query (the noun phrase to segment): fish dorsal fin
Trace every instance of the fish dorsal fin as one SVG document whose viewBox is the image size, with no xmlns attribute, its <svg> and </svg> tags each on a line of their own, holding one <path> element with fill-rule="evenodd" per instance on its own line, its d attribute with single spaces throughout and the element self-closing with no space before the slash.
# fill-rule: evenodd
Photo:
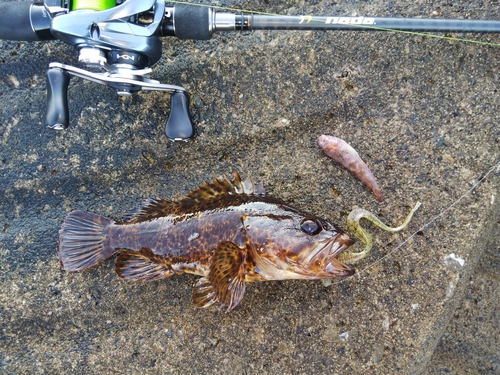
<svg viewBox="0 0 500 375">
<path fill-rule="evenodd" d="M 234 176 L 234 180 L 230 181 L 227 177 L 224 176 L 214 179 L 212 183 L 205 183 L 188 194 L 187 198 L 197 201 L 204 201 L 217 199 L 223 196 L 232 195 L 246 195 L 265 196 L 265 188 L 263 182 L 255 184 L 249 174 L 246 179 L 243 181 L 237 171 Z"/>
<path fill-rule="evenodd" d="M 184 198 L 178 201 L 173 202 L 168 200 L 156 198 L 149 198 L 142 201 L 138 205 L 126 212 L 122 220 L 125 224 L 132 224 L 152 220 L 170 215 L 183 215 L 192 213 L 200 210 L 219 207 L 224 202 L 228 203 L 232 202 L 231 197 L 235 197 L 243 195 L 262 196 L 266 194 L 263 181 L 255 185 L 249 174 L 245 180 L 241 179 L 240 175 L 236 171 L 233 182 L 224 176 L 214 179 L 212 183 L 205 182 L 197 188 L 193 190 Z"/>
<path fill-rule="evenodd" d="M 149 198 L 143 200 L 137 205 L 131 209 L 126 212 L 122 219 L 123 222 L 129 224 L 151 220 L 165 215 L 174 209 L 177 205 L 173 202 L 164 199 L 154 198 Z"/>
<path fill-rule="evenodd" d="M 244 267 L 247 251 L 228 241 L 224 241 L 219 244 L 214 253 L 211 264 L 208 278 L 203 278 L 196 284 L 192 295 L 193 303 L 198 307 L 207 307 L 216 302 L 221 310 L 227 306 L 226 313 L 235 308 L 242 300 L 245 290 L 245 267 Z"/>
</svg>

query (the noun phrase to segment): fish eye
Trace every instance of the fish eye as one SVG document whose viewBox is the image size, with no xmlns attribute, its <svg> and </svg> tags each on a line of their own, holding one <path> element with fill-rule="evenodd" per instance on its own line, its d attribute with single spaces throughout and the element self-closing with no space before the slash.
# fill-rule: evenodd
<svg viewBox="0 0 500 375">
<path fill-rule="evenodd" d="M 321 225 L 320 224 L 317 220 L 310 218 L 305 218 L 301 223 L 300 227 L 303 232 L 309 235 L 315 235 L 319 233 L 322 229 Z"/>
</svg>

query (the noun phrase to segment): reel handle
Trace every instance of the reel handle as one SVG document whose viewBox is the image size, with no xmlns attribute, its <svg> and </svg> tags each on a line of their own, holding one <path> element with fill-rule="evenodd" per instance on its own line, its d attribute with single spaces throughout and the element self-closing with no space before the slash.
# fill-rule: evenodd
<svg viewBox="0 0 500 375">
<path fill-rule="evenodd" d="M 194 128 L 189 111 L 189 97 L 185 91 L 177 91 L 171 95 L 171 108 L 169 117 L 166 124 L 165 131 L 167 137 L 173 141 L 186 141 L 194 136 Z"/>
<path fill-rule="evenodd" d="M 69 111 L 67 93 L 70 79 L 70 75 L 64 70 L 60 68 L 51 68 L 47 70 L 47 109 L 45 119 L 46 126 L 53 129 L 60 130 L 67 128 L 69 124 Z"/>
</svg>

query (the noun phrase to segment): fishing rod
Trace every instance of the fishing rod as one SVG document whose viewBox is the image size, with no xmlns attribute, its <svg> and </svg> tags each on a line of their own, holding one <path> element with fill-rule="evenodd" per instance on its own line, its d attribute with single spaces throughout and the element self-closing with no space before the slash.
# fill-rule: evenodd
<svg viewBox="0 0 500 375">
<path fill-rule="evenodd" d="M 67 93 L 71 75 L 112 87 L 121 96 L 129 96 L 141 90 L 162 91 L 171 94 L 170 113 L 166 123 L 165 132 L 168 138 L 175 141 L 191 139 L 195 132 L 189 111 L 189 97 L 184 87 L 161 83 L 148 77 L 152 71 L 151 67 L 160 59 L 162 52 L 162 43 L 160 38 L 172 36 L 182 39 L 207 40 L 216 32 L 267 30 L 321 30 L 443 32 L 500 33 L 500 21 L 486 20 L 406 18 L 372 17 L 313 16 L 309 15 L 288 16 L 221 11 L 209 6 L 160 0 L 37 0 L 33 1 L 0 3 L 0 39 L 19 41 L 42 41 L 58 39 L 74 46 L 78 52 L 78 61 L 89 70 L 55 62 L 50 63 L 47 72 L 47 105 L 45 125 L 58 131 L 69 126 L 69 113 Z"/>
</svg>

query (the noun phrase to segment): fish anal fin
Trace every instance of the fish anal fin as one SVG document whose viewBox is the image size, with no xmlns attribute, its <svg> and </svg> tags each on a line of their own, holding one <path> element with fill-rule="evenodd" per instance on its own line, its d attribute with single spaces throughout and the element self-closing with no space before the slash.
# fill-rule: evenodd
<svg viewBox="0 0 500 375">
<path fill-rule="evenodd" d="M 239 304 L 243 298 L 245 290 L 245 262 L 247 251 L 228 241 L 223 241 L 217 247 L 212 258 L 208 279 L 202 281 L 197 284 L 193 293 L 193 301 L 196 306 L 203 307 L 207 306 L 213 303 L 217 303 L 220 309 L 226 308 L 226 312 L 229 312 Z"/>
<path fill-rule="evenodd" d="M 171 276 L 172 272 L 168 266 L 154 261 L 148 255 L 152 253 L 150 249 L 142 248 L 139 252 L 131 250 L 121 250 L 123 251 L 116 260 L 116 272 L 119 277 L 127 280 L 136 279 L 140 279 L 146 281 L 153 281 L 162 279 Z"/>
</svg>

